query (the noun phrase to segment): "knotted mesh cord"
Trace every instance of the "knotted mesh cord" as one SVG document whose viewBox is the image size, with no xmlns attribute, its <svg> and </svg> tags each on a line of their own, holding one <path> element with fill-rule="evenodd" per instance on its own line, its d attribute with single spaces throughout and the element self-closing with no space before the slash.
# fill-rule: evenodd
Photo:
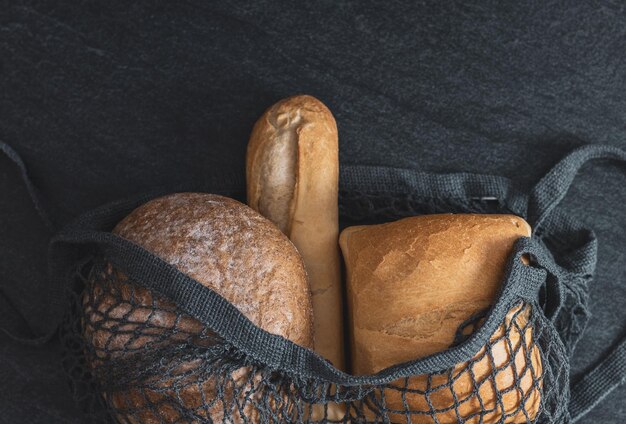
<svg viewBox="0 0 626 424">
<path fill-rule="evenodd" d="M 567 349 L 553 324 L 532 301 L 518 299 L 483 348 L 454 367 L 423 375 L 410 375 L 385 384 L 360 384 L 336 385 L 326 380 L 300 376 L 296 373 L 268 367 L 213 333 L 209 327 L 182 312 L 171 302 L 149 291 L 125 276 L 123 269 L 115 268 L 103 256 L 96 256 L 90 265 L 78 267 L 74 276 L 76 289 L 72 293 L 72 314 L 68 315 L 63 326 L 62 339 L 66 347 L 65 366 L 72 379 L 73 391 L 92 421 L 130 423 L 189 423 L 212 422 L 242 423 L 271 422 L 340 422 L 491 423 L 520 422 L 553 423 L 566 422 L 569 380 Z M 394 200 L 395 209 L 376 210 L 376 204 L 389 205 L 382 197 L 360 196 L 357 200 L 344 196 L 341 204 L 351 211 L 356 211 L 355 200 L 368 214 L 345 217 L 354 221 L 364 218 L 394 219 L 419 213 L 436 213 L 450 210 L 481 211 L 499 207 L 490 201 L 444 202 L 408 196 Z M 343 403 L 345 415 L 333 421 L 328 416 L 327 403 Z M 459 332 L 466 334 L 481 326 L 481 314 L 460 325 Z"/>
<path fill-rule="evenodd" d="M 284 371 L 269 369 L 217 336 L 206 326 L 178 310 L 176 306 L 128 280 L 102 258 L 97 258 L 89 270 L 77 270 L 76 279 L 86 287 L 73 297 L 73 314 L 65 321 L 62 339 L 66 347 L 65 367 L 72 379 L 74 392 L 95 422 L 145 423 L 248 422 L 314 422 L 310 414 L 311 405 L 345 401 L 347 415 L 338 422 L 504 422 L 515 417 L 515 422 L 559 422 L 565 412 L 568 377 L 567 361 L 563 360 L 566 352 L 553 328 L 537 308 L 526 302 L 519 302 L 480 352 L 465 363 L 437 373 L 403 378 L 384 385 L 333 386 L 324 380 L 304 379 Z M 316 421 L 327 422 L 325 416 Z"/>
<path fill-rule="evenodd" d="M 580 223 L 560 211 L 557 207 L 581 167 L 589 160 L 606 158 L 626 162 L 626 151 L 611 146 L 587 145 L 574 150 L 556 165 L 535 187 L 529 197 L 517 191 L 507 178 L 465 173 L 441 175 L 416 172 L 412 170 L 380 167 L 343 167 L 341 179 L 343 188 L 340 208 L 344 216 L 344 224 L 367 223 L 425 213 L 450 212 L 513 213 L 526 217 L 534 228 L 534 240 L 549 248 L 541 256 L 550 270 L 547 281 L 540 294 L 539 305 L 533 300 L 531 323 L 539 335 L 537 344 L 551 367 L 552 360 L 566 364 L 588 321 L 588 284 L 593 274 L 597 255 L 595 235 Z M 54 335 L 61 316 L 66 312 L 61 333 L 66 348 L 65 367 L 71 378 L 75 396 L 91 414 L 92 421 L 111 419 L 109 402 L 103 402 L 102 383 L 91 375 L 97 370 L 86 360 L 91 344 L 84 336 L 85 319 L 77 319 L 83 310 L 82 297 L 70 290 L 70 310 L 65 309 L 63 302 L 58 302 L 71 281 L 76 285 L 75 290 L 86 290 L 88 280 L 80 264 L 71 276 L 67 274 L 67 264 L 86 263 L 83 259 L 90 246 L 104 242 L 102 234 L 85 237 L 80 228 L 87 227 L 109 228 L 129 211 L 128 206 L 139 205 L 141 198 L 105 206 L 83 216 L 52 240 L 50 260 L 54 287 L 50 300 L 50 315 L 44 318 L 47 330 L 42 334 L 23 334 L 7 325 L 4 319 L 0 320 L 0 329 L 22 343 L 40 345 Z M 318 379 L 299 380 L 291 367 L 289 392 L 297 394 L 296 400 L 301 403 L 345 402 L 349 416 L 356 422 L 369 418 L 367 397 L 378 390 L 382 402 L 375 411 L 379 420 L 388 421 L 391 411 L 386 406 L 384 393 L 394 387 L 350 384 L 328 391 L 331 384 L 324 382 L 320 385 Z M 625 380 L 626 340 L 621 340 L 615 348 L 574 386 L 568 410 L 575 422 Z M 569 422 L 566 404 L 569 394 L 568 385 L 563 383 L 562 397 L 553 405 L 549 396 L 543 396 L 539 422 Z M 49 227 L 47 214 L 19 156 L 9 145 L 0 141 L 0 150 L 16 164 L 37 211 Z M 170 350 L 143 355 L 148 359 L 147 370 L 157 358 L 169 358 Z M 427 364 L 429 357 L 400 368 L 415 369 Z M 438 422 L 435 406 L 427 399 L 431 421 Z M 493 422 L 482 414 L 462 421 Z M 116 420 L 137 422 L 137 417 L 125 417 L 117 413 Z M 405 390 L 402 395 L 404 412 L 416 419 L 408 410 Z M 431 393 L 433 376 L 428 375 L 425 394 Z M 566 373 L 552 373 L 553 380 L 559 383 Z M 224 178 L 218 191 L 222 192 L 231 181 Z M 451 357 L 456 348 L 452 348 L 437 358 Z M 302 365 L 310 371 L 317 359 Z M 545 348 L 539 343 L 545 338 L 549 342 Z M 157 416 L 143 421 L 163 421 Z M 261 370 L 268 370 L 267 366 L 257 361 Z M 438 373 L 454 380 L 454 374 Z M 542 381 L 549 381 L 549 368 Z M 544 326 L 550 336 L 542 337 Z M 460 400 L 452 393 L 454 403 Z M 196 293 L 195 287 L 184 286 Z M 479 398 L 481 409 L 486 406 Z M 459 416 L 459 408 L 455 407 L 454 412 Z M 250 334 L 261 334 L 253 329 Z M 226 351 L 219 351 L 222 358 Z M 551 355 L 555 350 L 562 353 Z"/>
</svg>

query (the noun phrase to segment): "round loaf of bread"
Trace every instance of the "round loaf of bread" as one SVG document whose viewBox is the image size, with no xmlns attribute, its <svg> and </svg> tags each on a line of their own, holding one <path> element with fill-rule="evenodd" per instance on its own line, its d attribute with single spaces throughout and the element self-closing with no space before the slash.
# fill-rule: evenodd
<svg viewBox="0 0 626 424">
<path fill-rule="evenodd" d="M 271 333 L 282 336 L 300 345 L 311 348 L 313 344 L 313 323 L 310 290 L 301 257 L 286 236 L 268 220 L 244 204 L 222 196 L 198 193 L 179 193 L 155 199 L 137 208 L 117 225 L 113 232 L 153 253 L 223 297 L 256 325 Z M 110 265 L 98 275 L 92 277 L 91 287 L 83 297 L 84 321 L 84 335 L 93 348 L 91 364 L 97 379 L 99 368 L 108 361 L 132 361 L 135 355 L 145 355 L 152 350 L 191 341 L 194 345 L 209 346 L 215 338 L 209 328 L 193 318 L 181 313 L 174 304 L 127 280 L 125 274 Z M 258 382 L 246 368 L 239 368 L 229 375 L 211 377 L 194 375 L 194 370 L 201 367 L 197 360 L 189 358 L 172 371 L 176 377 L 140 382 L 140 388 L 104 394 L 120 421 L 147 424 L 154 422 L 194 422 L 189 416 L 197 417 L 197 422 L 208 419 L 220 423 L 231 408 L 233 422 L 258 420 L 258 411 L 253 410 L 251 398 L 246 405 L 238 407 L 226 403 L 243 403 L 233 398 L 234 387 L 218 387 L 218 385 L 250 385 Z M 221 393 L 219 401 L 214 403 L 216 393 Z"/>
</svg>

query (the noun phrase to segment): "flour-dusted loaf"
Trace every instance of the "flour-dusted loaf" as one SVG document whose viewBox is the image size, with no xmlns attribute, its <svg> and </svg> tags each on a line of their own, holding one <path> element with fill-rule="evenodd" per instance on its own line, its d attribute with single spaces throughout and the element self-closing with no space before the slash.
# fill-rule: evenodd
<svg viewBox="0 0 626 424">
<path fill-rule="evenodd" d="M 207 287 L 211 288 L 231 303 L 256 325 L 271 333 L 282 336 L 306 347 L 312 347 L 312 321 L 310 291 L 301 257 L 291 242 L 266 219 L 245 205 L 235 200 L 217 195 L 197 193 L 181 193 L 158 198 L 138 208 L 116 226 L 113 232 L 139 245 L 163 259 Z"/>
<path fill-rule="evenodd" d="M 197 193 L 179 193 L 152 200 L 132 212 L 116 226 L 113 232 L 153 253 L 225 298 L 257 326 L 306 347 L 313 347 L 312 312 L 310 290 L 301 257 L 286 236 L 268 220 L 244 204 L 222 196 Z M 113 282 L 106 285 L 94 280 L 95 287 L 83 300 L 85 311 L 85 335 L 100 355 L 95 355 L 93 367 L 109 360 L 133 360 L 132 355 L 142 354 L 144 348 L 166 347 L 186 339 L 191 335 L 206 335 L 207 330 L 203 324 L 189 316 L 177 322 L 176 306 L 155 296 L 148 289 L 128 284 L 125 274 L 108 266 L 106 279 Z M 182 380 L 166 379 L 148 389 L 117 392 L 107 396 L 109 403 L 118 410 L 129 410 L 128 415 L 119 414 L 120 421 L 142 424 L 179 422 L 181 414 L 176 409 L 193 410 L 204 402 L 210 402 L 216 391 L 215 379 L 204 377 L 195 384 L 189 384 L 181 391 L 175 387 Z M 241 412 L 234 408 L 232 419 L 236 422 L 257 422 L 258 414 L 250 401 Z M 205 419 L 221 422 L 224 412 L 223 403 L 195 412 Z M 241 368 L 232 373 L 232 382 L 243 381 L 249 378 L 247 368 Z M 183 371 L 188 373 L 187 383 L 199 377 L 193 375 L 194 360 L 182 365 Z M 232 404 L 232 390 L 226 387 L 223 397 Z M 163 341 L 163 333 L 171 334 L 173 326 L 177 330 Z M 114 324 L 125 321 L 123 327 Z"/>
<path fill-rule="evenodd" d="M 518 237 L 530 236 L 530 227 L 523 219 L 509 215 L 442 214 L 418 216 L 380 225 L 350 227 L 341 232 L 340 243 L 347 269 L 347 289 L 351 333 L 353 373 L 358 375 L 375 373 L 393 365 L 424 357 L 447 349 L 453 344 L 457 330 L 462 323 L 492 305 L 502 283 L 506 262 Z M 483 408 L 494 410 L 483 418 L 484 423 L 498 422 L 503 415 L 516 411 L 524 398 L 524 406 L 530 417 L 536 416 L 540 402 L 540 393 L 532 384 L 540 377 L 542 366 L 538 350 L 533 341 L 532 327 L 527 326 L 530 309 L 518 307 L 510 312 L 503 324 L 492 337 L 494 344 L 491 348 L 496 368 L 512 363 L 516 364 L 521 392 L 514 389 L 505 394 L 502 408 L 496 401 L 494 387 L 503 392 L 514 384 L 514 370 L 510 365 L 498 373 L 496 378 L 480 386 L 479 391 L 483 406 L 473 391 L 475 387 L 467 364 L 459 364 L 455 370 L 454 395 L 465 400 L 457 411 L 464 418 L 471 417 Z M 488 378 L 493 375 L 494 367 L 483 349 L 475 358 L 484 358 L 470 366 L 475 378 Z M 443 389 L 432 394 L 429 399 L 436 410 L 444 410 L 455 403 L 451 389 Z M 425 395 L 412 393 L 405 397 L 410 410 L 430 411 Z M 385 390 L 386 405 L 391 409 L 404 410 L 404 401 L 399 391 Z M 457 410 L 453 409 L 436 415 L 440 423 L 456 423 Z M 421 390 L 426 390 L 427 376 L 417 376 L 409 379 L 409 387 Z M 427 415 L 413 415 L 412 423 L 434 423 L 433 419 Z M 505 422 L 525 422 L 524 413 L 506 418 Z M 395 422 L 407 422 L 407 417 L 401 414 L 390 414 Z M 434 384 L 444 384 L 448 376 L 439 376 Z M 478 422 L 477 415 L 466 422 Z M 502 338 L 508 328 L 507 336 Z"/>
</svg>

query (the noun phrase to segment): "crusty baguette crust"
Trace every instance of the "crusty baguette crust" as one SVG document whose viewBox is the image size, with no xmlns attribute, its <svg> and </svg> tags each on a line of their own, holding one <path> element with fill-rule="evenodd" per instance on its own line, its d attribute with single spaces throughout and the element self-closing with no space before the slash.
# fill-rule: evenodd
<svg viewBox="0 0 626 424">
<path fill-rule="evenodd" d="M 516 239 L 530 235 L 530 227 L 523 219 L 509 215 L 463 215 L 443 214 L 418 216 L 380 225 L 350 227 L 341 232 L 340 243 L 347 269 L 347 291 L 351 333 L 353 373 L 358 375 L 375 373 L 390 366 L 423 357 L 446 349 L 452 344 L 459 325 L 494 302 L 503 278 L 506 263 Z M 515 326 L 507 337 L 514 348 L 525 345 L 520 351 L 532 349 L 531 360 L 535 375 L 528 373 L 521 382 L 522 390 L 530 396 L 525 404 L 531 418 L 538 412 L 540 395 L 533 387 L 533 378 L 538 378 L 541 371 L 541 359 L 529 327 L 523 338 Z M 502 340 L 491 350 L 498 367 L 515 360 L 518 371 L 529 368 L 523 353 L 512 358 L 508 343 Z M 470 397 L 473 389 L 469 372 L 465 370 L 453 387 L 459 399 Z M 447 389 L 430 397 L 435 408 L 444 409 L 453 403 L 452 393 Z M 493 387 L 490 383 L 482 386 L 479 391 L 484 405 L 497 409 Z M 402 411 L 404 403 L 399 391 L 385 390 L 385 398 L 390 408 Z M 507 389 L 513 380 L 513 371 L 510 367 L 501 371 L 494 383 L 499 390 Z M 428 403 L 424 395 L 410 394 L 407 400 L 411 409 L 429 411 Z M 485 358 L 473 366 L 474 375 L 488 377 L 493 371 L 491 363 Z M 521 401 L 517 390 L 504 397 L 504 409 L 509 413 L 517 408 Z M 465 418 L 481 407 L 477 398 L 461 404 L 459 411 Z M 452 410 L 436 416 L 441 423 L 455 422 L 456 411 Z M 409 380 L 410 387 L 424 389 L 426 380 L 422 375 Z M 515 319 L 520 328 L 524 328 L 529 315 L 518 314 L 514 319 L 510 313 L 506 320 Z M 430 423 L 435 422 L 426 415 L 415 415 L 411 422 Z M 486 423 L 499 421 L 502 411 L 484 417 Z M 506 422 L 515 422 L 524 416 L 507 417 Z M 406 422 L 406 417 L 398 415 L 393 422 Z M 501 327 L 493 337 L 504 335 Z"/>
<path fill-rule="evenodd" d="M 311 96 L 302 95 L 288 98 L 279 102 L 268 109 L 255 124 L 249 141 L 247 155 L 247 186 L 248 204 L 275 223 L 294 243 L 304 260 L 312 291 L 314 322 L 315 350 L 342 370 L 344 366 L 342 296 L 338 242 L 338 139 L 336 123 L 331 113 L 325 105 Z"/>
</svg>

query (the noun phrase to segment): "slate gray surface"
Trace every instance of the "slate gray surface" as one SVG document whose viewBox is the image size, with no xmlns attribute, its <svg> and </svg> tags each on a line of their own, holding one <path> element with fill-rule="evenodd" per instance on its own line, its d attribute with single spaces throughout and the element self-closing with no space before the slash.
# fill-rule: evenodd
<svg viewBox="0 0 626 424">
<path fill-rule="evenodd" d="M 99 204 L 159 186 L 209 180 L 220 173 L 243 173 L 246 141 L 254 121 L 274 100 L 297 93 L 310 93 L 325 101 L 335 114 L 339 125 L 342 163 L 383 164 L 437 172 L 464 171 L 505 175 L 527 189 L 565 153 L 583 143 L 606 143 L 626 148 L 626 10 L 622 1 L 453 2 L 413 1 L 228 2 L 26 1 L 1 0 L 0 5 L 0 138 L 16 147 L 60 224 Z M 598 270 L 592 291 L 593 322 L 575 354 L 574 367 L 577 372 L 597 360 L 619 334 L 625 335 L 626 311 L 626 188 L 624 172 L 612 164 L 587 165 L 564 203 L 596 230 L 600 241 Z M 32 317 L 45 308 L 45 243 L 48 236 L 31 207 L 13 166 L 0 157 L 0 286 L 12 295 L 13 303 Z M 56 341 L 41 348 L 23 347 L 0 335 L 0 423 L 81 423 L 70 401 L 58 366 L 59 354 Z M 622 387 L 581 422 L 620 423 L 626 422 L 626 387 Z"/>
</svg>

